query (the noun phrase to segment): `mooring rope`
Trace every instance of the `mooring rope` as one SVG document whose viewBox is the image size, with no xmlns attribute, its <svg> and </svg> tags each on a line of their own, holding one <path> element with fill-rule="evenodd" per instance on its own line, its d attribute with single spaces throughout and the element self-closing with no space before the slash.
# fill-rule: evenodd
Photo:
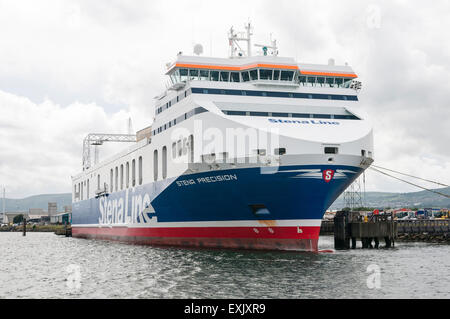
<svg viewBox="0 0 450 319">
<path fill-rule="evenodd" d="M 450 195 L 445 194 L 437 191 L 426 188 L 408 181 L 402 179 L 379 170 L 371 166 L 376 166 L 374 165 L 370 166 L 372 167 L 368 167 L 371 169 L 385 175 L 401 181 L 406 183 L 417 187 L 430 192 L 440 195 L 445 197 L 450 198 Z M 444 184 L 439 184 L 442 185 Z"/>
<path fill-rule="evenodd" d="M 411 175 L 397 171 L 390 169 L 382 167 L 375 165 L 372 164 L 371 167 L 376 167 L 376 168 L 385 170 L 389 171 L 403 175 L 418 179 L 429 182 L 442 186 L 447 187 L 449 187 L 450 186 L 439 182 L 438 182 L 426 179 Z"/>
</svg>

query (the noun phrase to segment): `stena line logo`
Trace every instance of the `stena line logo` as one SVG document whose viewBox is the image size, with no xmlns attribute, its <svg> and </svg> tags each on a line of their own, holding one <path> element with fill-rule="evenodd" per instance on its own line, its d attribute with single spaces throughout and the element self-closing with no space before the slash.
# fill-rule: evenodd
<svg viewBox="0 0 450 319">
<path fill-rule="evenodd" d="M 340 125 L 340 123 L 336 121 L 316 120 L 299 120 L 291 119 L 287 120 L 283 119 L 275 119 L 269 118 L 268 121 L 272 123 L 279 123 L 298 124 L 303 124 L 322 125 Z"/>
<path fill-rule="evenodd" d="M 330 169 L 326 170 L 324 170 L 323 173 L 323 178 L 326 183 L 328 183 L 333 179 L 335 171 Z"/>
</svg>

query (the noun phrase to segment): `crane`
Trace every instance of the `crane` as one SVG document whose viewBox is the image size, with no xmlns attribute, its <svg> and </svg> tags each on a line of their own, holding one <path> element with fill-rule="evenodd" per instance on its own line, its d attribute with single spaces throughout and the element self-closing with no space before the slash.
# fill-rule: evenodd
<svg viewBox="0 0 450 319">
<path fill-rule="evenodd" d="M 88 170 L 91 166 L 91 145 L 94 145 L 96 147 L 103 144 L 105 142 L 136 142 L 137 140 L 135 134 L 112 134 L 94 133 L 90 133 L 85 137 L 83 144 L 83 156 L 82 160 L 83 170 Z M 98 158 L 98 151 L 96 148 L 95 157 L 96 163 Z"/>
</svg>

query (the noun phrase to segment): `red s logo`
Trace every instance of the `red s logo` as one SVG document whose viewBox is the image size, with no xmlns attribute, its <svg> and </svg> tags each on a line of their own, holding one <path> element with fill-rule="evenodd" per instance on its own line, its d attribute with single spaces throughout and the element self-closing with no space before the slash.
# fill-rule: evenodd
<svg viewBox="0 0 450 319">
<path fill-rule="evenodd" d="M 326 170 L 324 170 L 323 173 L 323 178 L 326 183 L 328 183 L 333 179 L 335 171 L 330 169 Z"/>
</svg>

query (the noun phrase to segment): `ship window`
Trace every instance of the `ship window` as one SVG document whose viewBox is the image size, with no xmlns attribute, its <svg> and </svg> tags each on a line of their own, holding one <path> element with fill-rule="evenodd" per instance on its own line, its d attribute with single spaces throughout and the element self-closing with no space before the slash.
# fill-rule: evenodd
<svg viewBox="0 0 450 319">
<path fill-rule="evenodd" d="M 196 80 L 198 79 L 199 71 L 197 70 L 189 70 L 189 76 L 191 80 Z"/>
<path fill-rule="evenodd" d="M 281 80 L 284 81 L 292 81 L 294 73 L 293 71 L 281 71 Z"/>
<path fill-rule="evenodd" d="M 136 168 L 135 159 L 133 159 L 132 162 L 132 187 L 135 187 L 136 183 Z"/>
<path fill-rule="evenodd" d="M 348 88 L 350 87 L 352 80 L 353 79 L 344 79 L 344 83 L 343 87 Z"/>
<path fill-rule="evenodd" d="M 261 156 L 265 156 L 266 154 L 266 149 L 257 149 L 255 150 L 254 150 L 257 155 Z"/>
<path fill-rule="evenodd" d="M 240 82 L 240 76 L 239 72 L 232 72 L 231 75 L 231 81 L 234 82 Z"/>
<path fill-rule="evenodd" d="M 307 77 L 305 76 L 300 76 L 299 78 L 299 82 L 304 85 L 307 81 Z"/>
<path fill-rule="evenodd" d="M 139 177 L 139 185 L 142 185 L 143 181 L 143 159 L 141 155 L 138 160 L 139 162 L 138 161 Z"/>
<path fill-rule="evenodd" d="M 164 180 L 167 176 L 167 148 L 165 145 L 162 149 L 162 177 Z"/>
<path fill-rule="evenodd" d="M 248 73 L 250 73 L 250 77 L 252 81 L 258 80 L 258 74 L 257 70 L 252 70 Z"/>
<path fill-rule="evenodd" d="M 308 83 L 312 85 L 310 86 L 313 86 L 316 80 L 316 78 L 314 77 L 308 77 L 307 80 Z"/>
<path fill-rule="evenodd" d="M 124 168 L 123 163 L 120 167 L 120 189 L 123 190 L 124 186 Z"/>
<path fill-rule="evenodd" d="M 222 72 L 224 71 L 220 72 L 220 80 L 226 82 L 230 81 L 229 80 L 229 77 L 230 73 L 228 72 Z"/>
<path fill-rule="evenodd" d="M 129 162 L 127 162 L 126 165 L 126 188 L 130 187 L 129 186 Z"/>
<path fill-rule="evenodd" d="M 158 152 L 156 149 L 154 152 L 154 180 L 157 181 L 158 179 Z"/>
<path fill-rule="evenodd" d="M 115 167 L 115 191 L 118 191 L 118 167 Z"/>
<path fill-rule="evenodd" d="M 287 113 L 279 113 L 276 112 L 272 113 L 272 116 L 275 117 L 288 117 L 289 114 Z"/>
<path fill-rule="evenodd" d="M 343 85 L 343 79 L 341 78 L 337 78 L 336 77 L 335 82 L 338 87 L 342 87 Z"/>
<path fill-rule="evenodd" d="M 330 119 L 331 117 L 331 115 L 327 114 L 315 114 L 314 113 L 313 118 L 324 119 Z"/>
<path fill-rule="evenodd" d="M 309 118 L 310 116 L 310 114 L 293 113 L 292 113 L 292 117 L 299 118 Z"/>
<path fill-rule="evenodd" d="M 184 138 L 183 141 L 182 154 L 185 155 L 187 154 L 187 138 Z"/>
<path fill-rule="evenodd" d="M 334 78 L 326 78 L 326 81 L 327 85 L 332 86 L 334 85 Z"/>
<path fill-rule="evenodd" d="M 325 147 L 324 150 L 325 154 L 338 154 L 338 148 L 336 147 Z"/>
<path fill-rule="evenodd" d="M 269 116 L 268 112 L 250 112 L 250 116 L 260 116 L 267 117 Z"/>
<path fill-rule="evenodd" d="M 286 148 L 275 148 L 274 153 L 276 155 L 285 155 L 286 153 Z"/>
<path fill-rule="evenodd" d="M 260 80 L 272 80 L 272 70 L 262 69 L 259 70 L 260 74 Z"/>
<path fill-rule="evenodd" d="M 190 154 L 189 158 L 191 164 L 192 163 L 194 162 L 194 139 L 193 135 L 190 135 L 189 138 L 188 147 L 189 145 L 189 156 Z"/>
<path fill-rule="evenodd" d="M 321 85 L 322 87 L 325 83 L 325 78 L 323 77 L 317 77 L 317 83 Z"/>
<path fill-rule="evenodd" d="M 97 189 L 100 190 L 100 174 L 98 174 L 97 179 Z"/>
<path fill-rule="evenodd" d="M 110 191 L 113 192 L 113 169 L 111 169 L 110 172 Z"/>
<path fill-rule="evenodd" d="M 177 156 L 176 147 L 176 142 L 173 142 L 172 145 L 172 157 L 174 160 Z"/>
<path fill-rule="evenodd" d="M 245 71 L 240 74 L 242 74 L 242 78 L 244 82 L 250 81 L 249 72 L 247 71 Z"/>
<path fill-rule="evenodd" d="M 200 70 L 200 80 L 207 80 L 205 81 L 209 80 L 209 70 Z"/>
<path fill-rule="evenodd" d="M 178 142 L 177 140 L 177 148 L 178 156 L 182 156 L 182 147 L 181 143 L 182 143 L 180 139 Z"/>
<path fill-rule="evenodd" d="M 245 116 L 246 114 L 246 112 L 244 111 L 225 111 L 227 115 L 232 115 Z"/>
<path fill-rule="evenodd" d="M 211 71 L 211 81 L 219 81 L 219 71 Z"/>
<path fill-rule="evenodd" d="M 188 77 L 188 69 L 180 69 L 180 77 L 181 81 L 186 81 Z"/>
<path fill-rule="evenodd" d="M 280 80 L 280 70 L 274 70 L 273 76 L 273 80 L 277 80 L 276 81 Z"/>
</svg>

